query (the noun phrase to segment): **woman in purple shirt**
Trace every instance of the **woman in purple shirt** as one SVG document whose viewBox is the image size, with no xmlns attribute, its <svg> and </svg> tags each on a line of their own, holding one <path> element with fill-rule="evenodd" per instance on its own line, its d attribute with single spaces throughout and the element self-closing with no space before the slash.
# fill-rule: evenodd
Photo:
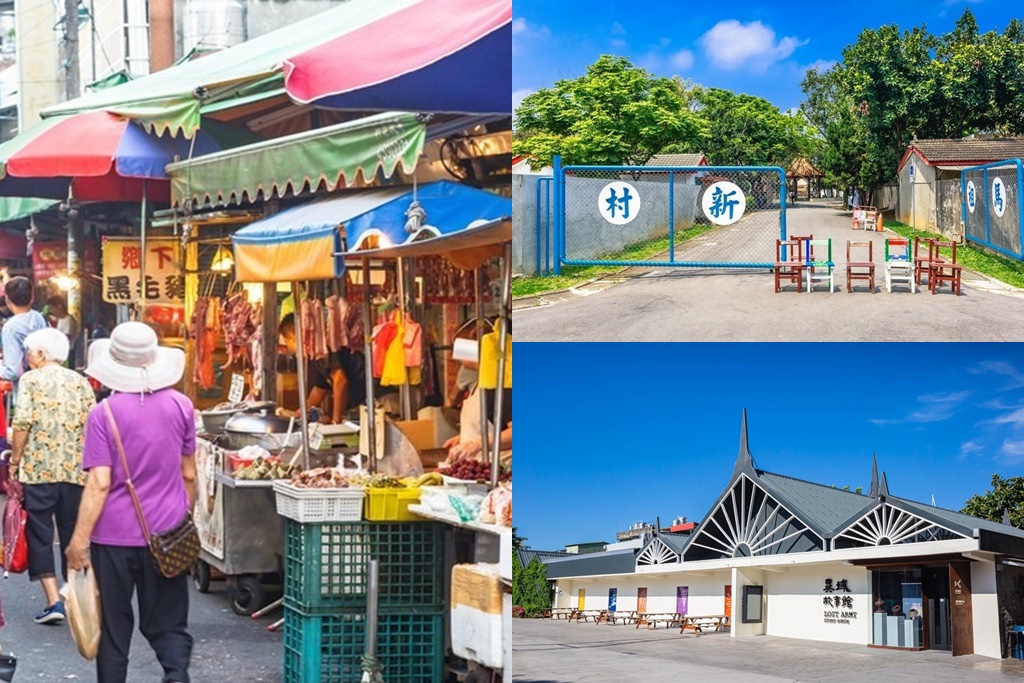
<svg viewBox="0 0 1024 683">
<path fill-rule="evenodd" d="M 132 597 L 137 592 L 140 632 L 147 638 L 164 670 L 163 683 L 189 683 L 188 669 L 193 639 L 187 630 L 188 608 L 188 574 L 167 580 L 156 569 L 125 482 L 126 477 L 105 408 L 102 403 L 92 410 L 86 423 L 83 463 L 87 478 L 77 523 L 67 551 L 69 570 L 92 565 L 98 583 L 102 612 L 102 634 L 97 661 L 97 683 L 125 683 L 127 674 L 129 648 L 134 624 Z M 116 326 L 109 339 L 95 340 L 89 349 L 87 373 L 114 391 L 108 400 L 147 524 L 154 535 L 175 529 L 193 507 L 196 492 L 194 411 L 191 401 L 172 387 L 182 378 L 185 357 L 181 350 L 159 347 L 154 331 L 144 323 L 130 322 Z"/>
</svg>

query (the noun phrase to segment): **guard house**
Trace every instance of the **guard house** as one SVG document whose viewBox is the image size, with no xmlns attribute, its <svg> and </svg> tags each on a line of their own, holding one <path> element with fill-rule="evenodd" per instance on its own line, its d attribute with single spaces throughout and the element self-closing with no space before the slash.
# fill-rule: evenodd
<svg viewBox="0 0 1024 683">
<path fill-rule="evenodd" d="M 767 635 L 911 650 L 933 649 L 998 658 L 1007 655 L 1003 610 L 1014 623 L 1024 623 L 1024 605 L 1014 587 L 1024 583 L 1024 530 L 898 497 L 873 461 L 869 491 L 863 494 L 796 479 L 758 468 L 750 452 L 744 411 L 739 450 L 730 481 L 694 532 L 686 535 L 656 531 L 642 548 L 546 559 L 547 575 L 555 584 L 555 606 L 606 610 L 610 596 L 617 597 L 617 611 L 684 612 L 692 616 L 729 615 L 731 637 Z"/>
</svg>

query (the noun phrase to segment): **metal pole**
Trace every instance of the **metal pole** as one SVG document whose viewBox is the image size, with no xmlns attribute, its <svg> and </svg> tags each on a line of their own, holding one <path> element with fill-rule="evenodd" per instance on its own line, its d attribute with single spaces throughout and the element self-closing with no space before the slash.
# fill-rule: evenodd
<svg viewBox="0 0 1024 683">
<path fill-rule="evenodd" d="M 371 289 L 369 259 L 363 258 L 361 262 L 363 289 L 364 354 L 365 358 L 366 403 L 368 424 L 366 425 L 369 444 L 369 468 L 371 472 L 376 472 L 377 459 L 375 435 L 375 408 L 373 375 L 372 332 L 374 323 L 371 312 Z"/>
<path fill-rule="evenodd" d="M 301 291 L 298 281 L 292 281 L 292 291 L 295 302 L 294 320 L 295 324 L 297 362 L 297 377 L 300 411 L 300 421 L 302 432 L 303 470 L 309 470 L 309 449 L 308 418 L 306 400 L 306 391 L 305 360 L 303 346 L 303 334 L 301 310 Z"/>
<path fill-rule="evenodd" d="M 496 435 L 493 448 L 491 468 L 491 488 L 496 487 L 498 482 L 500 457 L 500 429 L 504 398 L 504 380 L 506 368 L 506 356 L 508 349 L 508 320 L 510 304 L 511 274 L 511 243 L 506 243 L 503 248 L 502 267 L 502 285 L 499 347 L 500 351 L 494 415 L 494 422 Z"/>
<path fill-rule="evenodd" d="M 375 683 L 382 680 L 379 663 L 376 658 L 377 646 L 378 616 L 379 589 L 378 574 L 378 560 L 371 558 L 368 562 L 368 581 L 365 647 L 363 662 L 363 673 L 361 679 L 362 683 Z"/>
<path fill-rule="evenodd" d="M 143 191 L 142 196 L 140 220 L 141 231 L 140 246 L 140 304 L 138 313 L 139 319 L 144 321 L 145 317 L 144 313 L 146 306 L 146 278 L 145 271 L 147 248 L 146 218 L 147 210 L 146 188 L 147 182 L 144 178 L 142 184 Z"/>
<path fill-rule="evenodd" d="M 669 261 L 674 263 L 675 257 L 675 232 L 674 209 L 674 171 L 669 171 L 668 175 L 669 197 L 669 244 Z M 504 292 L 503 294 L 503 304 L 504 302 Z"/>
<path fill-rule="evenodd" d="M 399 310 L 403 326 L 405 325 L 408 314 L 408 308 L 406 298 L 406 266 L 405 259 L 399 257 L 397 260 L 397 281 L 399 304 Z M 402 420 L 412 420 L 411 388 L 406 375 L 406 381 L 399 387 L 400 395 Z"/>
<path fill-rule="evenodd" d="M 554 275 L 561 275 L 561 267 L 562 243 L 565 231 L 562 207 L 561 187 L 564 180 L 562 176 L 560 155 L 553 155 L 553 187 L 554 209 Z"/>
<path fill-rule="evenodd" d="M 485 457 L 488 452 L 487 404 L 485 391 L 479 388 L 479 372 L 481 356 L 482 340 L 485 333 L 484 326 L 483 291 L 483 279 L 482 266 L 478 266 L 474 271 L 476 334 L 478 350 L 477 365 L 478 369 L 477 390 L 480 406 L 480 434 L 481 452 Z"/>
</svg>

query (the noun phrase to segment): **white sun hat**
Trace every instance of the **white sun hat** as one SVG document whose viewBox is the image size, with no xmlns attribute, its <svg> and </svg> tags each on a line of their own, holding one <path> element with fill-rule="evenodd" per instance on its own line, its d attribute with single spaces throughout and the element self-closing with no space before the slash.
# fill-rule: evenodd
<svg viewBox="0 0 1024 683">
<path fill-rule="evenodd" d="M 159 346 L 156 335 L 152 328 L 142 322 L 127 322 L 116 326 L 108 339 L 94 340 L 89 348 L 87 367 L 85 373 L 115 391 L 126 393 L 139 393 L 152 392 L 175 385 L 179 382 L 184 372 L 185 358 L 184 352 L 179 349 Z"/>
</svg>

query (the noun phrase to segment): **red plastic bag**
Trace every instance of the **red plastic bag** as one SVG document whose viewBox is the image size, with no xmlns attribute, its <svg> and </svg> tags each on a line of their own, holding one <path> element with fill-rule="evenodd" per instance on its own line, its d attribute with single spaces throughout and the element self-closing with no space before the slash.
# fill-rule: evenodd
<svg viewBox="0 0 1024 683">
<path fill-rule="evenodd" d="M 22 573 L 28 569 L 28 546 L 25 532 L 27 521 L 27 513 L 22 506 L 23 492 L 21 483 L 10 479 L 7 484 L 8 498 L 3 517 L 3 566 L 10 573 Z"/>
</svg>

